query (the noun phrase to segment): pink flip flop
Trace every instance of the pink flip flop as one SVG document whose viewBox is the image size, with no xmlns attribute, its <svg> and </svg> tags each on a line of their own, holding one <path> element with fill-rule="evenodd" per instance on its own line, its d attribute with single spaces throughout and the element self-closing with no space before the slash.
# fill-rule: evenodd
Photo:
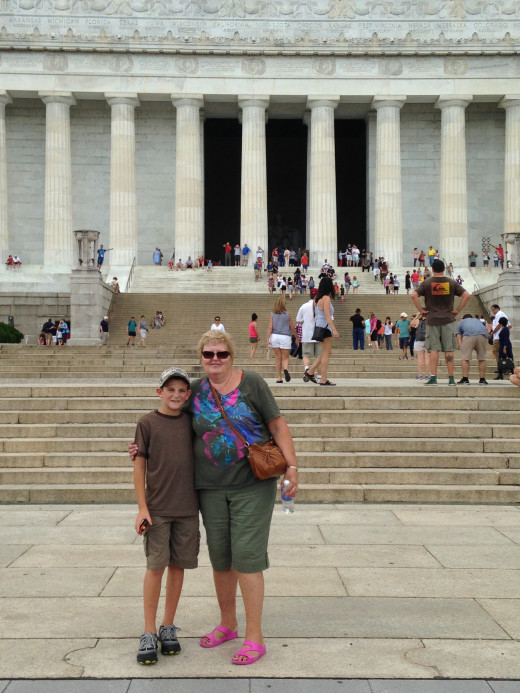
<svg viewBox="0 0 520 693">
<path fill-rule="evenodd" d="M 248 640 L 244 640 L 244 647 L 237 651 L 233 656 L 231 662 L 237 665 L 248 665 L 257 662 L 262 656 L 266 654 L 266 646 Z M 236 658 L 240 656 L 245 656 L 247 660 L 240 660 Z"/>
<path fill-rule="evenodd" d="M 209 633 L 203 636 L 202 637 L 199 643 L 200 646 L 206 648 L 212 648 L 220 645 L 226 642 L 238 638 L 238 631 L 232 631 L 222 626 L 217 626 Z M 219 631 L 225 635 L 222 638 L 218 639 L 215 636 L 215 631 Z M 203 643 L 202 638 L 206 638 L 211 641 L 208 643 Z"/>
</svg>

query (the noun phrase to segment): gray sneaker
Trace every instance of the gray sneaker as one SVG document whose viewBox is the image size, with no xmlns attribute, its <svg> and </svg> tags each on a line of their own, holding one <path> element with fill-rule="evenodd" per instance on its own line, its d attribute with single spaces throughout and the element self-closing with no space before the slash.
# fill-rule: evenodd
<svg viewBox="0 0 520 693">
<path fill-rule="evenodd" d="M 161 653 L 164 655 L 173 655 L 178 654 L 181 650 L 180 644 L 177 638 L 177 634 L 181 629 L 172 624 L 173 625 L 163 626 L 161 625 L 159 630 L 158 639 L 161 644 Z"/>
<path fill-rule="evenodd" d="M 137 656 L 137 662 L 143 664 L 155 664 L 158 660 L 157 652 L 158 640 L 157 635 L 149 632 L 142 635 L 140 641 L 139 650 Z"/>
</svg>

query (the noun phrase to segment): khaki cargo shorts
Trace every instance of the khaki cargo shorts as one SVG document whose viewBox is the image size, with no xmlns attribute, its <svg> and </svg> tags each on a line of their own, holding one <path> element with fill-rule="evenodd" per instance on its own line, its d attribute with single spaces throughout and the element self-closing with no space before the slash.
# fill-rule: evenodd
<svg viewBox="0 0 520 693">
<path fill-rule="evenodd" d="M 426 330 L 425 347 L 427 351 L 444 352 L 451 352 L 455 351 L 457 347 L 455 335 L 455 323 L 451 323 L 446 325 L 435 326 L 427 325 Z"/>
<path fill-rule="evenodd" d="M 199 516 L 177 517 L 168 517 L 151 515 L 152 522 L 143 537 L 144 549 L 147 560 L 147 569 L 152 570 L 161 570 L 170 565 L 183 569 L 195 569 L 198 565 L 198 557 L 200 545 Z"/>
</svg>

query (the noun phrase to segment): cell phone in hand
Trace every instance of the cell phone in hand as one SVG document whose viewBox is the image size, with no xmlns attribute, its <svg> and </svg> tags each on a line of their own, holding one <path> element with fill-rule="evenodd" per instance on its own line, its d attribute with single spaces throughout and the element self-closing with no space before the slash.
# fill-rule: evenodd
<svg viewBox="0 0 520 693">
<path fill-rule="evenodd" d="M 141 535 L 148 529 L 149 525 L 149 523 L 147 519 L 143 519 L 139 526 L 139 528 L 138 533 Z"/>
</svg>

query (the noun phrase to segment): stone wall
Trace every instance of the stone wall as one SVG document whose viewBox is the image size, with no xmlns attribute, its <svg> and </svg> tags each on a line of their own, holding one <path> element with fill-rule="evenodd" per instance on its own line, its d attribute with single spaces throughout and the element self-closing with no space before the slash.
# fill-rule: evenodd
<svg viewBox="0 0 520 693">
<path fill-rule="evenodd" d="M 0 321 L 6 323 L 9 315 L 14 316 L 14 326 L 25 335 L 29 344 L 35 344 L 42 325 L 48 319 L 70 318 L 70 295 L 66 293 L 15 293 L 0 292 Z"/>
</svg>

